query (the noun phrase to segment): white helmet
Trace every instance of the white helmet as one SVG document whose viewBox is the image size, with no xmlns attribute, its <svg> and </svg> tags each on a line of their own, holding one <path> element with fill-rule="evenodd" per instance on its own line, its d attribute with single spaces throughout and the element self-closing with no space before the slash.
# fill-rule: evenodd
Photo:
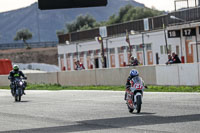
<svg viewBox="0 0 200 133">
<path fill-rule="evenodd" d="M 13 65 L 13 69 L 14 71 L 18 71 L 19 70 L 19 66 L 17 65 Z"/>
</svg>

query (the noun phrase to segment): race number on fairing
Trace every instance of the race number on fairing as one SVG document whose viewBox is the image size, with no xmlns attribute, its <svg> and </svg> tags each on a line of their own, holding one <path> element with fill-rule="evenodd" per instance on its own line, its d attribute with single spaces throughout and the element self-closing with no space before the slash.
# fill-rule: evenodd
<svg viewBox="0 0 200 133">
<path fill-rule="evenodd" d="M 134 86 L 134 88 L 139 89 L 143 89 L 143 86 L 139 84 L 136 83 Z"/>
</svg>

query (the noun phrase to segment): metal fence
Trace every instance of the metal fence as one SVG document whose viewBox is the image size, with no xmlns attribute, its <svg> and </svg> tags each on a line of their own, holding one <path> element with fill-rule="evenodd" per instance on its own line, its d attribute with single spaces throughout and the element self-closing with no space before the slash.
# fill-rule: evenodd
<svg viewBox="0 0 200 133">
<path fill-rule="evenodd" d="M 57 47 L 58 42 L 32 42 L 27 44 L 32 48 L 40 48 L 53 47 Z M 25 44 L 23 43 L 3 43 L 5 44 L 0 44 L 0 49 L 2 50 L 11 49 L 15 49 L 26 48 Z"/>
<path fill-rule="evenodd" d="M 191 22 L 200 21 L 200 7 L 194 7 L 196 8 L 192 8 L 184 9 L 174 12 L 169 13 L 165 15 L 149 18 L 149 30 L 155 30 L 163 28 L 163 24 L 166 26 L 179 24 L 182 23 L 187 23 Z M 143 20 L 134 20 L 136 21 L 132 21 L 124 23 L 116 24 L 108 26 L 107 25 L 107 29 L 108 37 L 116 36 L 120 34 L 125 34 L 127 29 L 129 31 L 133 30 L 139 32 L 144 31 L 144 24 Z M 68 41 L 72 41 L 90 40 L 95 38 L 99 33 L 99 29 L 97 28 L 89 30 L 84 31 L 76 32 L 75 32 L 59 36 L 59 43 L 65 43 L 65 41 L 67 41 L 65 36 L 68 36 Z M 181 20 L 170 19 L 172 18 L 169 16 L 174 16 L 181 19 Z"/>
</svg>

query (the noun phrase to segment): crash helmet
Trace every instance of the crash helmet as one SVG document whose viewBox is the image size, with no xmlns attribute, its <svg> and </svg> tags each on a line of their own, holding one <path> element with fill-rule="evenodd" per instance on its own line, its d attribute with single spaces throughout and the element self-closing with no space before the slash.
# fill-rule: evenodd
<svg viewBox="0 0 200 133">
<path fill-rule="evenodd" d="M 130 76 L 133 77 L 139 76 L 139 72 L 135 69 L 132 69 L 130 72 Z"/>
<path fill-rule="evenodd" d="M 18 71 L 19 70 L 19 66 L 17 65 L 13 65 L 13 69 L 14 71 Z"/>
<path fill-rule="evenodd" d="M 131 59 L 135 59 L 135 57 L 133 56 L 131 56 Z"/>
</svg>

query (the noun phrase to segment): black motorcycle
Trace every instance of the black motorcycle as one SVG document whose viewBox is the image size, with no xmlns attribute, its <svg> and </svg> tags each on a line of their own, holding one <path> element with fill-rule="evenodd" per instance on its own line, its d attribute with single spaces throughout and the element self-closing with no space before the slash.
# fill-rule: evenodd
<svg viewBox="0 0 200 133">
<path fill-rule="evenodd" d="M 24 94 L 24 90 L 26 86 L 26 84 L 24 80 L 25 79 L 17 78 L 16 78 L 13 83 L 15 89 L 14 93 L 13 97 L 14 96 L 16 102 L 20 102 L 21 100 L 22 95 Z"/>
</svg>

